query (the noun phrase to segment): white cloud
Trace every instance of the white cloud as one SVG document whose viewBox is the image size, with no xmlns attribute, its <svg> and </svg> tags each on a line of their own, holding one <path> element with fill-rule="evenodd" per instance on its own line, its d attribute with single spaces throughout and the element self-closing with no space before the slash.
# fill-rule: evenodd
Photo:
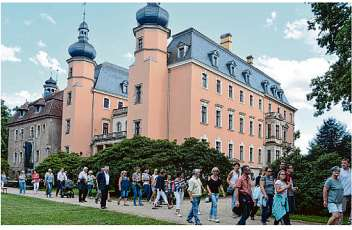
<svg viewBox="0 0 352 230">
<path fill-rule="evenodd" d="M 42 48 L 48 46 L 41 40 L 40 39 L 37 43 L 38 46 Z"/>
<path fill-rule="evenodd" d="M 34 57 L 29 58 L 30 61 L 37 65 L 40 65 L 45 68 L 53 70 L 58 70 L 59 73 L 63 73 L 67 72 L 65 70 L 61 68 L 61 66 L 59 62 L 56 58 L 49 57 L 48 53 L 44 51 L 40 50 Z"/>
<path fill-rule="evenodd" d="M 39 93 L 35 92 L 30 92 L 26 90 L 21 90 L 21 91 L 10 94 L 8 94 L 4 93 L 1 97 L 5 100 L 5 104 L 11 109 L 15 108 L 16 106 L 20 106 L 26 102 L 27 101 L 33 101 L 37 99 L 42 96 Z"/>
<path fill-rule="evenodd" d="M 122 56 L 128 59 L 128 60 L 132 62 L 134 60 L 134 56 L 131 52 L 128 52 Z"/>
<path fill-rule="evenodd" d="M 15 56 L 21 51 L 21 48 L 19 47 L 6 47 L 5 45 L 1 44 L 1 61 L 19 62 L 21 62 L 21 59 Z"/>
<path fill-rule="evenodd" d="M 318 44 L 316 40 L 319 32 L 316 30 L 308 30 L 308 28 L 307 19 L 303 18 L 299 19 L 292 22 L 287 22 L 286 26 L 284 30 L 284 38 L 286 39 L 299 40 L 303 40 L 307 45 L 311 47 L 312 51 L 316 53 L 321 55 L 325 54 L 325 49 L 322 48 L 318 46 Z"/>
<path fill-rule="evenodd" d="M 298 109 L 295 115 L 295 129 L 301 131 L 301 137 L 295 144 L 306 154 L 309 142 L 313 139 L 318 127 L 322 124 L 323 120 L 332 117 L 347 124 L 350 131 L 352 126 L 351 118 L 348 113 L 342 111 L 339 105 L 335 106 L 331 111 L 324 113 L 324 115 L 317 117 L 313 116 L 314 112 L 313 103 L 306 100 L 306 94 L 311 92 L 310 86 L 311 79 L 315 77 L 323 74 L 329 69 L 330 63 L 327 58 L 319 57 L 314 57 L 301 60 L 285 60 L 274 57 L 260 56 L 255 63 L 255 66 L 279 82 L 280 82 L 286 96 L 291 104 Z"/>
<path fill-rule="evenodd" d="M 265 27 L 269 27 L 273 26 L 277 16 L 277 13 L 274 11 L 272 11 L 270 17 L 266 18 L 266 22 Z"/>
<path fill-rule="evenodd" d="M 41 13 L 40 15 L 42 19 L 46 20 L 53 24 L 56 24 L 56 22 L 53 17 L 46 13 Z"/>
<path fill-rule="evenodd" d="M 27 26 L 29 26 L 34 22 L 31 20 L 24 20 L 24 24 Z"/>
</svg>

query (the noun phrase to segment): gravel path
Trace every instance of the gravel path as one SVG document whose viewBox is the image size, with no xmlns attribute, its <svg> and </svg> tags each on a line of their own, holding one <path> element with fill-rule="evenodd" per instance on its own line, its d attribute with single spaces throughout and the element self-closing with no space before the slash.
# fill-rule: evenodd
<svg viewBox="0 0 352 230">
<path fill-rule="evenodd" d="M 130 206 L 117 205 L 117 201 L 107 202 L 107 210 L 136 215 L 144 217 L 148 217 L 174 222 L 178 224 L 188 224 L 186 221 L 186 217 L 191 206 L 191 204 L 188 199 L 184 199 L 181 210 L 183 217 L 179 217 L 175 215 L 175 207 L 169 210 L 166 206 L 156 209 L 152 209 L 152 204 L 147 202 L 143 202 L 144 206 L 140 207 L 138 206 L 134 208 L 133 203 L 130 199 L 129 204 Z M 48 198 L 46 197 L 44 192 L 38 192 L 38 194 L 34 194 L 33 190 L 27 190 L 25 196 L 39 198 L 57 202 L 72 204 L 96 208 L 100 208 L 100 204 L 96 204 L 93 199 L 87 199 L 88 202 L 84 203 L 78 203 L 78 195 L 76 195 L 75 198 L 62 198 L 58 197 Z M 231 210 L 231 200 L 230 196 L 225 198 L 220 198 L 218 205 L 218 212 L 220 219 L 220 224 L 225 225 L 233 225 L 238 222 L 239 218 L 233 218 Z M 205 203 L 203 199 L 200 204 L 201 216 L 200 214 L 201 223 L 207 225 L 218 224 L 216 223 L 207 221 L 210 209 L 210 203 Z M 250 217 L 247 221 L 247 225 L 260 225 L 260 217 L 256 215 L 255 220 L 250 220 Z M 8 193 L 14 194 L 18 194 L 19 190 L 16 188 L 8 188 Z M 292 225 L 303 224 L 314 224 L 312 223 L 291 221 Z M 270 219 L 270 222 L 267 224 L 273 224 L 273 219 Z"/>
</svg>

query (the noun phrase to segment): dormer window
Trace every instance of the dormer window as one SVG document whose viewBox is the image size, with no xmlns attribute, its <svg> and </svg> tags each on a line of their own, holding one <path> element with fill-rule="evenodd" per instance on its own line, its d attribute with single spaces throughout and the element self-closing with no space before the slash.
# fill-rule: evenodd
<svg viewBox="0 0 352 230">
<path fill-rule="evenodd" d="M 20 117 L 23 117 L 24 116 L 26 112 L 23 110 L 18 111 L 20 112 Z"/>
<path fill-rule="evenodd" d="M 283 90 L 281 89 L 279 90 L 278 90 L 277 94 L 279 99 L 282 100 L 283 98 Z"/>
<path fill-rule="evenodd" d="M 268 92 L 268 88 L 269 82 L 267 80 L 263 80 L 261 83 L 264 91 L 266 94 Z"/>
<path fill-rule="evenodd" d="M 188 46 L 182 42 L 180 42 L 177 46 L 177 58 L 184 58 L 186 55 L 188 48 Z"/>
<path fill-rule="evenodd" d="M 210 51 L 209 55 L 212 66 L 217 67 L 218 67 L 219 54 L 217 50 L 215 50 L 211 52 Z"/>
<path fill-rule="evenodd" d="M 235 61 L 231 61 L 227 63 L 227 65 L 229 72 L 230 75 L 233 76 L 235 75 L 235 69 L 236 65 Z"/>
<path fill-rule="evenodd" d="M 123 94 L 127 94 L 128 92 L 128 81 L 124 80 L 120 85 L 121 86 L 121 90 Z"/>
<path fill-rule="evenodd" d="M 272 87 L 270 88 L 274 97 L 278 96 L 277 95 L 277 86 L 276 85 L 272 85 L 274 86 L 270 86 Z"/>
<path fill-rule="evenodd" d="M 42 108 L 42 106 L 38 105 L 35 106 L 36 113 L 37 113 L 41 112 Z"/>
<path fill-rule="evenodd" d="M 242 72 L 242 74 L 246 83 L 249 84 L 250 84 L 250 79 L 251 71 L 250 70 L 246 70 Z"/>
</svg>

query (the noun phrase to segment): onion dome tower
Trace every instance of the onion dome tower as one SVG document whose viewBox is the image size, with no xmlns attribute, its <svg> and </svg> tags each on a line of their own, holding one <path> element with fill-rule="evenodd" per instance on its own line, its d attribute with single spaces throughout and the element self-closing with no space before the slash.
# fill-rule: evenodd
<svg viewBox="0 0 352 230">
<path fill-rule="evenodd" d="M 43 86 L 44 90 L 43 94 L 44 98 L 45 98 L 53 94 L 57 91 L 58 87 L 57 86 L 57 82 L 50 76 L 51 77 L 47 80 L 46 80 L 44 85 Z"/>
<path fill-rule="evenodd" d="M 96 56 L 96 51 L 94 47 L 88 42 L 88 36 L 89 30 L 88 25 L 85 21 L 85 12 L 84 14 L 83 21 L 79 26 L 78 30 L 79 32 L 78 41 L 74 43 L 68 48 L 68 52 L 72 58 L 75 57 L 84 57 L 93 60 Z"/>
<path fill-rule="evenodd" d="M 163 27 L 167 27 L 169 18 L 169 13 L 164 9 L 160 7 L 158 3 L 147 3 L 147 5 L 139 10 L 137 11 L 136 16 L 137 23 L 140 25 L 147 25 L 145 24 L 154 25 L 159 25 Z"/>
</svg>

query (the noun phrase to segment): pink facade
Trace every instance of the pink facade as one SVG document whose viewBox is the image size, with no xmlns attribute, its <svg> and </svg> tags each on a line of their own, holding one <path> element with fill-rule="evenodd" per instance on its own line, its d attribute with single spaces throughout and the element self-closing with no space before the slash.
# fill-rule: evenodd
<svg viewBox="0 0 352 230">
<path fill-rule="evenodd" d="M 226 46 L 220 46 L 191 28 L 181 33 L 195 33 L 199 37 L 180 41 L 179 34 L 168 44 L 170 33 L 165 16 L 158 15 L 159 19 L 152 23 L 150 18 L 137 17 L 139 24 L 133 31 L 136 40 L 135 61 L 128 70 L 128 93 L 123 94 L 107 92 L 113 87 L 122 89 L 127 82 L 117 78 L 108 78 L 111 74 L 109 68 L 119 68 L 110 66 L 107 70 L 97 66 L 94 60 L 95 51 L 76 50 L 94 58 L 73 57 L 68 60 L 69 72 L 68 82 L 64 94 L 62 129 L 62 149 L 80 153 L 87 156 L 96 152 L 95 147 L 97 140 L 104 140 L 118 129 L 112 126 L 114 114 L 120 116 L 126 116 L 127 106 L 127 137 L 131 138 L 135 135 L 141 135 L 156 139 L 176 140 L 180 144 L 185 138 L 192 137 L 208 140 L 211 147 L 216 148 L 230 158 L 234 158 L 255 168 L 262 167 L 280 155 L 288 153 L 293 146 L 294 120 L 294 113 L 296 109 L 291 106 L 280 96 L 258 88 L 256 81 L 259 73 L 266 83 L 283 93 L 278 83 L 252 66 L 253 59 L 246 62 L 235 57 L 228 49 L 231 45 L 232 38 L 227 34 Z M 217 55 L 222 52 L 221 58 L 228 56 L 236 60 L 245 71 L 240 74 L 224 73 L 225 69 L 205 64 L 213 54 Z M 187 57 L 190 47 L 197 45 L 191 39 L 197 39 L 201 44 L 205 43 L 214 50 L 199 57 L 194 54 L 197 58 Z M 239 80 L 251 69 L 255 73 L 250 80 L 244 82 Z M 202 52 L 201 48 L 194 48 L 194 52 Z M 104 76 L 96 76 L 98 73 L 106 71 Z M 154 4 L 148 4 L 147 7 L 160 7 Z M 67 132 L 67 120 L 71 129 Z M 171 62 L 176 59 L 181 59 L 185 61 Z M 69 93 L 71 98 L 70 103 L 67 102 Z M 69 54 L 75 55 L 76 49 Z M 228 60 L 223 66 L 228 65 Z M 81 28 L 86 29 L 84 24 Z M 110 140 L 109 144 L 115 142 Z"/>
</svg>

